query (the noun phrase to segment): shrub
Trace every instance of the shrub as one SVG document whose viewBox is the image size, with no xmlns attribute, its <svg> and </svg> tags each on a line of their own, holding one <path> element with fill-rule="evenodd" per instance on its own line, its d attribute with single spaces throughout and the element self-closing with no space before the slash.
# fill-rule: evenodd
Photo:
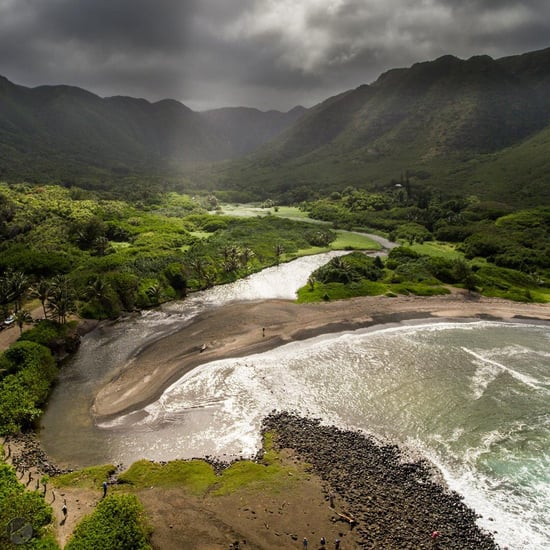
<svg viewBox="0 0 550 550">
<path fill-rule="evenodd" d="M 93 513 L 82 520 L 75 530 L 65 549 L 70 550 L 87 550 L 91 549 L 98 550 L 148 550 L 153 547 L 149 544 L 150 529 L 147 523 L 143 507 L 135 495 L 110 495 L 100 502 Z"/>
<path fill-rule="evenodd" d="M 16 471 L 10 466 L 0 461 L 0 548 L 15 548 L 8 536 L 7 528 L 10 521 L 15 517 L 23 518 L 30 523 L 33 529 L 33 537 L 24 547 L 48 549 L 60 548 L 50 536 L 45 536 L 44 528 L 52 521 L 52 510 L 39 493 L 25 490 L 25 486 L 17 481 Z"/>
<path fill-rule="evenodd" d="M 57 375 L 57 367 L 49 349 L 33 342 L 21 341 L 12 345 L 3 355 L 0 359 L 0 371 L 4 372 L 4 376 L 0 381 L 0 434 L 5 435 L 18 432 L 23 428 L 31 425 L 41 414 L 40 405 L 44 403 L 49 393 L 51 386 Z"/>
</svg>

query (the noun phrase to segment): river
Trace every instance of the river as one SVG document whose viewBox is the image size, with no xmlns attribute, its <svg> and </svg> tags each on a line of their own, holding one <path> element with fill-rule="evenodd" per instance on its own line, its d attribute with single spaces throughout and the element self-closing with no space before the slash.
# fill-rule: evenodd
<svg viewBox="0 0 550 550">
<path fill-rule="evenodd" d="M 162 460 L 209 455 L 231 457 L 253 455 L 259 446 L 259 425 L 263 415 L 273 409 L 288 409 L 348 428 L 358 429 L 404 445 L 432 460 L 441 470 L 448 484 L 465 496 L 466 502 L 483 516 L 480 525 L 495 532 L 497 542 L 512 549 L 541 549 L 550 547 L 547 511 L 550 507 L 550 337 L 547 324 L 478 321 L 418 321 L 330 335 L 287 345 L 263 354 L 208 363 L 182 377 L 143 410 L 95 427 L 89 408 L 95 392 L 114 369 L 148 343 L 175 330 L 199 312 L 236 300 L 292 298 L 296 289 L 306 283 L 309 273 L 331 256 L 303 258 L 254 275 L 245 280 L 199 293 L 187 300 L 100 328 L 86 336 L 77 355 L 66 367 L 43 418 L 42 443 L 52 459 L 64 465 L 79 466 L 105 462 L 129 464 L 139 458 Z"/>
</svg>

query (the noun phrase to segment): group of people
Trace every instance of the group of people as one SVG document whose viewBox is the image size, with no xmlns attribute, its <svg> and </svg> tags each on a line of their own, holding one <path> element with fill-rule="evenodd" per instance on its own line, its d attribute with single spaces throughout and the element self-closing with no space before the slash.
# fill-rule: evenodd
<svg viewBox="0 0 550 550">
<path fill-rule="evenodd" d="M 327 548 L 327 541 L 325 537 L 321 537 L 320 542 L 321 548 L 323 549 Z M 303 550 L 308 550 L 309 545 L 309 541 L 305 536 L 303 539 Z M 335 550 L 339 550 L 340 548 L 340 539 L 336 538 L 334 544 L 334 548 Z"/>
<path fill-rule="evenodd" d="M 431 535 L 432 545 L 433 549 L 438 547 L 437 543 L 440 535 L 439 531 L 434 530 Z M 320 538 L 320 544 L 322 549 L 327 549 L 327 542 L 324 536 Z M 309 541 L 305 536 L 303 539 L 303 550 L 308 550 L 309 546 Z M 336 538 L 334 542 L 334 550 L 340 550 L 340 539 Z"/>
</svg>

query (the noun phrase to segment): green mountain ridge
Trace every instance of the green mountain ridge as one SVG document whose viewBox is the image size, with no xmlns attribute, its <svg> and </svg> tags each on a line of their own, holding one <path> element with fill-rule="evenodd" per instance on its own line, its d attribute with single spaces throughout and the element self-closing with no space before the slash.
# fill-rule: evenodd
<svg viewBox="0 0 550 550">
<path fill-rule="evenodd" d="M 118 96 L 105 99 L 83 89 L 69 86 L 40 86 L 32 89 L 14 84 L 0 76 L 0 176 L 9 179 L 25 178 L 29 174 L 65 178 L 73 173 L 85 173 L 87 169 L 113 170 L 123 173 L 133 172 L 160 173 L 170 170 L 180 171 L 183 166 L 192 163 L 227 159 L 247 153 L 274 137 L 303 114 L 304 109 L 297 108 L 288 113 L 255 111 L 255 116 L 251 119 L 248 108 L 233 108 L 231 120 L 222 120 L 210 113 L 196 113 L 178 101 L 168 99 L 153 103 L 140 99 Z M 238 129 L 246 122 L 245 127 L 254 138 L 247 141 L 238 140 Z"/>
<path fill-rule="evenodd" d="M 245 108 L 227 108 L 197 113 L 173 99 L 154 102 L 127 97 L 102 98 L 82 89 L 65 86 L 43 86 L 25 89 L 0 76 L 0 178 L 10 181 L 73 182 L 86 187 L 88 175 L 97 173 L 103 189 L 115 188 L 125 176 L 162 178 L 166 175 L 190 188 L 225 192 L 224 197 L 242 200 L 274 199 L 284 203 L 294 203 L 351 186 L 374 190 L 389 187 L 406 178 L 412 185 L 447 194 L 474 194 L 483 199 L 528 206 L 548 203 L 550 111 L 550 48 L 499 59 L 480 54 L 464 61 L 451 55 L 384 72 L 376 81 L 336 95 L 307 110 L 300 106 L 286 113 Z"/>
<path fill-rule="evenodd" d="M 327 192 L 351 185 L 375 188 L 398 180 L 407 172 L 414 182 L 448 192 L 451 185 L 455 192 L 467 191 L 491 199 L 502 199 L 501 187 L 509 187 L 514 199 L 526 204 L 538 204 L 541 188 L 532 184 L 529 173 L 538 172 L 538 184 L 547 187 L 548 148 L 528 144 L 547 143 L 546 137 L 550 124 L 550 49 L 496 60 L 486 56 L 476 56 L 464 61 L 449 55 L 405 69 L 393 69 L 383 74 L 372 85 L 364 85 L 329 99 L 313 108 L 293 126 L 251 156 L 220 173 L 219 185 L 245 192 L 244 182 L 251 182 L 249 190 L 279 197 L 288 202 L 307 199 L 307 189 Z M 522 157 L 521 170 L 515 170 L 512 159 Z M 490 178 L 498 174 L 499 182 Z"/>
</svg>

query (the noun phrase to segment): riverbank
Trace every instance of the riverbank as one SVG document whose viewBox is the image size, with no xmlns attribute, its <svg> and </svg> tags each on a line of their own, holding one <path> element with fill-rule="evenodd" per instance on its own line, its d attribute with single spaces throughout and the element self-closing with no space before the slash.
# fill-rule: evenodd
<svg viewBox="0 0 550 550">
<path fill-rule="evenodd" d="M 159 397 L 164 390 L 186 373 L 201 364 L 230 357 L 241 357 L 270 350 L 287 343 L 326 334 L 354 330 L 370 326 L 424 318 L 443 319 L 447 318 L 460 319 L 488 318 L 504 320 L 531 319 L 550 321 L 550 308 L 545 304 L 528 304 L 472 295 L 455 289 L 452 294 L 432 297 L 403 296 L 393 297 L 361 297 L 343 301 L 309 304 L 299 304 L 284 300 L 267 300 L 256 302 L 242 302 L 220 307 L 195 317 L 189 324 L 174 333 L 159 339 L 144 348 L 128 362 L 115 370 L 111 379 L 98 393 L 93 404 L 93 412 L 98 420 L 104 420 L 141 408 Z"/>
</svg>

